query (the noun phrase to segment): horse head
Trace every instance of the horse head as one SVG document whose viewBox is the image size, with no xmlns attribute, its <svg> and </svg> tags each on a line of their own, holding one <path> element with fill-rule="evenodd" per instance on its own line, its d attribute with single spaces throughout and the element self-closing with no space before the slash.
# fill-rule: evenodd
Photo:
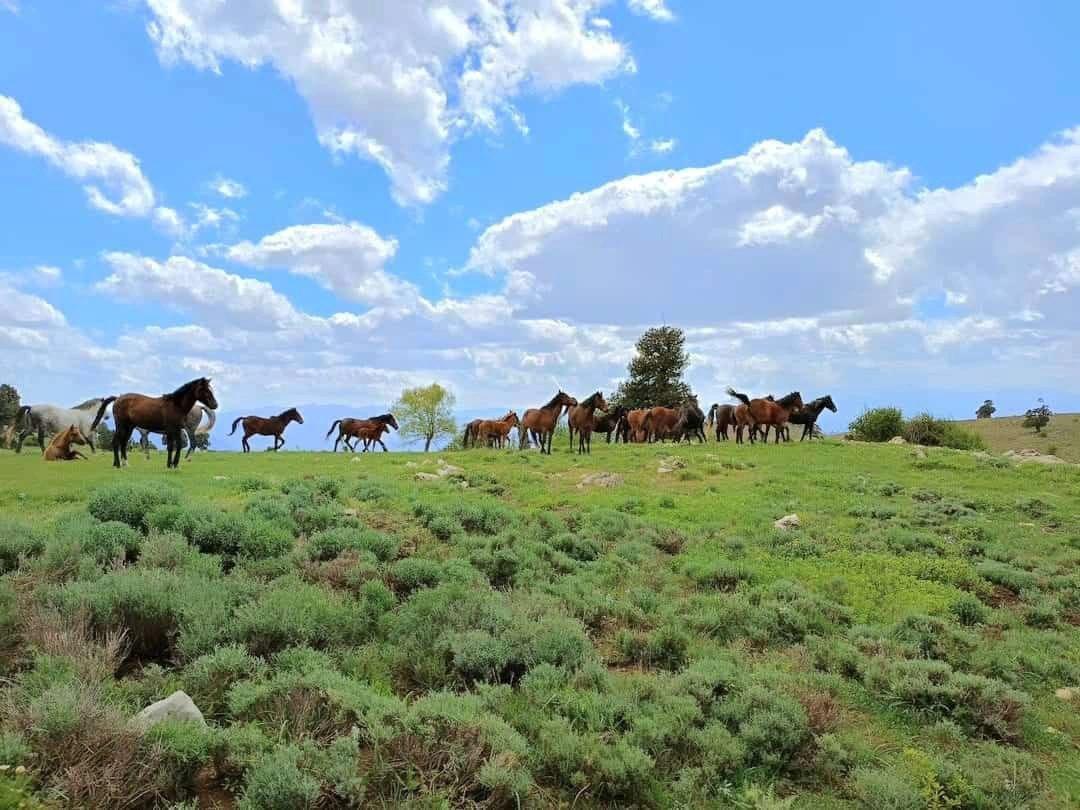
<svg viewBox="0 0 1080 810">
<path fill-rule="evenodd" d="M 213 410 L 219 409 L 218 402 L 211 386 L 211 378 L 200 378 L 195 385 L 196 400 Z"/>
<path fill-rule="evenodd" d="M 287 420 L 290 419 L 300 424 L 304 423 L 303 417 L 297 409 L 294 407 L 286 411 L 283 415 Z"/>
<path fill-rule="evenodd" d="M 836 413 L 837 411 L 837 407 L 833 401 L 831 395 L 827 395 L 821 399 L 821 403 L 824 407 L 829 409 L 831 412 Z"/>
<path fill-rule="evenodd" d="M 560 389 L 557 395 L 557 404 L 566 406 L 567 407 L 574 407 L 578 405 L 578 400 Z"/>
<path fill-rule="evenodd" d="M 396 419 L 392 413 L 386 414 L 386 418 L 385 422 L 396 430 L 399 430 L 399 426 Z"/>
<path fill-rule="evenodd" d="M 509 423 L 511 427 L 520 427 L 520 421 L 518 416 L 515 411 L 510 411 L 503 421 Z"/>
</svg>

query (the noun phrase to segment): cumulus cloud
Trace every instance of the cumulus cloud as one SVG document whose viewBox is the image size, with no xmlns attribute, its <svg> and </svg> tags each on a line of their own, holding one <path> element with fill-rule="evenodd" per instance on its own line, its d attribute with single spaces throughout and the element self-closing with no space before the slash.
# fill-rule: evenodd
<svg viewBox="0 0 1080 810">
<path fill-rule="evenodd" d="M 76 180 L 84 183 L 83 189 L 91 206 L 112 215 L 142 217 L 150 215 L 154 207 L 154 190 L 142 172 L 138 160 L 131 154 L 108 143 L 63 141 L 26 118 L 19 103 L 13 98 L 0 95 L 0 143 L 27 154 L 43 158 L 59 170 Z"/>
<path fill-rule="evenodd" d="M 245 197 L 248 193 L 246 187 L 237 181 L 220 175 L 210 182 L 210 188 L 219 195 L 228 199 L 239 199 Z"/>
<path fill-rule="evenodd" d="M 203 69 L 218 71 L 227 60 L 252 68 L 269 64 L 292 83 L 308 104 L 320 142 L 335 153 L 352 154 L 379 164 L 390 178 L 394 197 L 400 204 L 428 204 L 447 187 L 450 142 L 473 129 L 494 130 L 504 119 L 525 130 L 525 121 L 512 102 L 524 92 L 551 93 L 569 85 L 598 83 L 634 67 L 628 49 L 599 22 L 597 13 L 607 0 L 451 0 L 433 5 L 425 0 L 404 0 L 391 4 L 353 0 L 331 4 L 314 0 L 222 3 L 210 0 L 146 0 L 153 18 L 147 28 L 163 63 L 186 62 Z M 657 0 L 644 0 L 642 10 L 664 9 Z"/>
<path fill-rule="evenodd" d="M 670 22 L 675 19 L 674 15 L 667 6 L 665 0 L 628 0 L 628 4 L 630 8 L 634 13 L 647 16 L 662 22 Z"/>
</svg>

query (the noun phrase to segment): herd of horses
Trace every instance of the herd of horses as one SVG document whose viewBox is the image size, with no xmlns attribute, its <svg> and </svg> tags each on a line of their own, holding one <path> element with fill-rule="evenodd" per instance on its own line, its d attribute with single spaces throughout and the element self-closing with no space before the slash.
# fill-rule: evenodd
<svg viewBox="0 0 1080 810">
<path fill-rule="evenodd" d="M 526 410 L 520 419 L 514 410 L 499 419 L 477 419 L 466 424 L 462 446 L 509 447 L 511 430 L 517 429 L 520 449 L 535 445 L 543 454 L 551 454 L 553 437 L 564 413 L 567 417 L 571 451 L 576 437 L 578 454 L 590 454 L 593 433 L 605 434 L 607 442 L 624 443 L 707 440 L 706 429 L 715 430 L 717 441 L 728 440 L 728 428 L 734 428 L 736 443 L 743 443 L 745 434 L 753 444 L 760 435 L 766 443 L 771 428 L 776 442 L 790 441 L 789 425 L 803 425 L 801 440 L 814 437 L 816 421 L 823 410 L 837 411 L 830 395 L 804 403 L 798 390 L 778 399 L 771 396 L 756 399 L 730 388 L 725 391 L 737 404 L 713 404 L 706 415 L 692 394 L 676 408 L 660 406 L 638 409 L 609 405 L 600 390 L 580 401 L 560 389 L 545 405 Z M 85 445 L 95 452 L 94 437 L 111 404 L 114 427 L 112 447 L 114 467 L 126 466 L 128 448 L 134 431 L 139 430 L 143 447 L 147 447 L 150 432 L 165 436 L 168 468 L 179 467 L 183 431 L 188 435 L 188 457 L 194 451 L 196 434 L 209 432 L 214 424 L 218 403 L 209 378 L 197 378 L 171 392 L 157 397 L 134 393 L 90 399 L 71 409 L 53 405 L 22 406 L 15 421 L 3 438 L 19 452 L 26 437 L 36 432 L 45 460 L 73 460 L 85 457 L 72 445 Z M 326 435 L 327 440 L 337 430 L 334 452 L 341 446 L 354 453 L 357 441 L 363 441 L 363 453 L 377 445 L 387 451 L 382 435 L 400 428 L 393 413 L 363 419 L 345 418 L 334 421 Z M 295 407 L 272 417 L 240 416 L 232 424 L 230 436 L 242 425 L 242 451 L 251 452 L 249 440 L 254 435 L 272 436 L 274 452 L 284 446 L 284 432 L 291 422 L 304 423 L 303 417 Z M 44 444 L 46 433 L 55 435 L 48 447 Z M 207 426 L 200 425 L 204 414 L 208 419 Z"/>
</svg>

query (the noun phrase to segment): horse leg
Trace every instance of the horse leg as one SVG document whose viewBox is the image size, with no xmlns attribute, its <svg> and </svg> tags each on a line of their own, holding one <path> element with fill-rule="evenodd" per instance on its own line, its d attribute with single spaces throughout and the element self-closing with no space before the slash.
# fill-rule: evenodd
<svg viewBox="0 0 1080 810">
<path fill-rule="evenodd" d="M 123 432 L 123 428 L 117 424 L 113 437 L 112 444 L 114 459 L 113 467 L 117 468 L 121 468 L 120 457 L 120 440 Z"/>
<path fill-rule="evenodd" d="M 41 450 L 44 454 L 46 448 L 45 441 L 45 436 L 44 425 L 38 427 L 38 439 Z"/>
<path fill-rule="evenodd" d="M 187 435 L 188 443 L 187 453 L 185 455 L 185 459 L 189 459 L 195 451 L 195 434 L 193 429 L 189 427 L 185 427 L 185 431 Z"/>
</svg>

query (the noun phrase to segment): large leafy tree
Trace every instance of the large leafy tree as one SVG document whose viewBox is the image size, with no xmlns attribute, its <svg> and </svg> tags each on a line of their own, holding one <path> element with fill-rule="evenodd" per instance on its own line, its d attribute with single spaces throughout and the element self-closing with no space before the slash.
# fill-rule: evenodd
<svg viewBox="0 0 1080 810">
<path fill-rule="evenodd" d="M 407 441 L 413 442 L 424 441 L 424 451 L 428 452 L 433 441 L 440 436 L 454 436 L 458 430 L 452 413 L 455 402 L 454 394 L 435 382 L 432 385 L 404 390 L 392 409 L 398 422 L 401 436 Z"/>
<path fill-rule="evenodd" d="M 17 414 L 21 402 L 19 393 L 15 387 L 6 383 L 0 385 L 0 426 L 6 426 L 12 424 Z"/>
<path fill-rule="evenodd" d="M 628 365 L 629 378 L 620 384 L 613 401 L 630 409 L 656 406 L 675 407 L 691 394 L 691 388 L 682 380 L 682 376 L 689 363 L 689 354 L 684 350 L 685 338 L 681 329 L 667 326 L 649 328 L 636 343 L 637 354 Z"/>
<path fill-rule="evenodd" d="M 1041 397 L 1038 399 L 1039 407 L 1030 409 L 1025 412 L 1025 416 L 1022 426 L 1026 428 L 1033 428 L 1036 434 L 1040 433 L 1049 423 L 1053 413 Z"/>
<path fill-rule="evenodd" d="M 990 419 L 996 410 L 996 408 L 992 400 L 986 399 L 976 412 L 977 419 Z"/>
</svg>

